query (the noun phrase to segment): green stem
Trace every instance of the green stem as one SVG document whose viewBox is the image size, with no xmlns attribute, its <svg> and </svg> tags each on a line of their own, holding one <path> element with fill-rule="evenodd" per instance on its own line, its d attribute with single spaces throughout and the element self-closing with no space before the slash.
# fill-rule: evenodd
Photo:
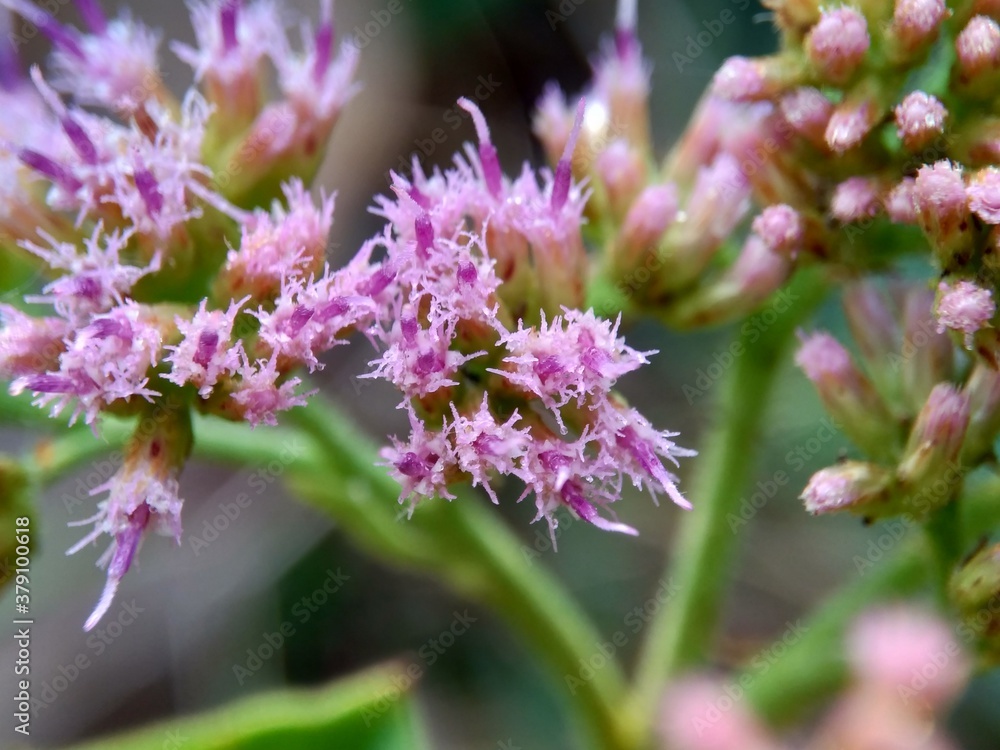
<svg viewBox="0 0 1000 750">
<path fill-rule="evenodd" d="M 412 520 L 396 523 L 398 487 L 375 462 L 375 452 L 330 405 L 323 408 L 320 399 L 313 399 L 309 406 L 291 414 L 296 423 L 323 444 L 331 461 L 340 464 L 340 470 L 369 485 L 361 504 L 344 496 L 351 494 L 327 484 L 325 488 L 313 487 L 312 500 L 334 515 L 379 555 L 436 574 L 462 594 L 487 603 L 518 629 L 554 669 L 584 724 L 589 725 L 601 750 L 632 749 L 638 741 L 636 723 L 624 709 L 626 693 L 625 679 L 617 661 L 611 660 L 590 679 L 580 677 L 580 665 L 591 660 L 601 637 L 562 586 L 540 566 L 533 566 L 518 541 L 497 517 L 473 498 L 461 498 L 453 503 L 435 502 L 417 510 Z M 411 535 L 415 544 L 400 545 L 396 541 L 401 533 Z M 389 528 L 375 519 L 379 517 L 389 518 Z"/>
<path fill-rule="evenodd" d="M 751 476 L 761 420 L 769 400 L 769 394 L 795 328 L 824 296 L 827 287 L 819 275 L 800 275 L 790 292 L 795 304 L 761 335 L 756 330 L 745 332 L 740 339 L 743 352 L 725 378 L 717 423 L 711 428 L 699 457 L 690 493 L 694 508 L 683 520 L 671 576 L 679 591 L 669 607 L 665 607 L 651 624 L 639 658 L 634 697 L 639 713 L 650 723 L 665 683 L 684 669 L 703 660 L 713 639 L 737 538 L 726 522 L 727 515 L 738 511 L 740 497 Z M 752 340 L 747 334 L 760 337 Z"/>
</svg>

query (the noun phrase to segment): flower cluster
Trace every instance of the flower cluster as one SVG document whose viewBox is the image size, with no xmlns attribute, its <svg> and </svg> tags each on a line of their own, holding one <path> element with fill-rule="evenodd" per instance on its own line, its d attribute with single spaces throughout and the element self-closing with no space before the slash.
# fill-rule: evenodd
<svg viewBox="0 0 1000 750">
<path fill-rule="evenodd" d="M 108 566 L 108 585 L 86 628 L 93 627 L 108 605 L 147 530 L 179 538 L 181 506 L 178 477 L 191 447 L 191 409 L 255 423 L 274 423 L 277 412 L 305 402 L 292 370 L 303 364 L 316 369 L 320 353 L 344 341 L 340 335 L 370 313 L 371 300 L 356 298 L 353 271 L 334 272 L 325 267 L 325 250 L 333 216 L 333 199 L 324 197 L 317 206 L 301 181 L 315 173 L 338 113 L 357 88 L 351 82 L 358 52 L 349 46 L 335 55 L 329 1 L 315 31 L 306 26 L 297 49 L 286 35 L 282 8 L 275 3 L 210 0 L 192 5 L 197 46 L 171 45 L 174 52 L 194 69 L 195 84 L 177 100 L 160 77 L 160 36 L 125 14 L 109 20 L 93 0 L 77 2 L 85 29 L 70 28 L 27 0 L 4 0 L 3 4 L 49 37 L 54 47 L 47 76 L 36 66 L 24 77 L 11 50 L 1 56 L 0 157 L 4 197 L 0 220 L 0 249 L 47 278 L 39 294 L 24 301 L 49 307 L 49 314 L 36 317 L 6 304 L 0 310 L 0 375 L 11 380 L 11 393 L 32 392 L 38 405 L 99 428 L 101 414 L 139 417 L 121 471 L 92 494 L 103 495 L 91 531 L 72 552 L 106 534 L 113 539 L 100 564 Z"/>
<path fill-rule="evenodd" d="M 196 45 L 170 44 L 173 53 L 193 68 L 195 84 L 178 101 L 159 77 L 159 36 L 126 16 L 108 20 L 92 0 L 77 0 L 86 30 L 71 29 L 24 0 L 0 0 L 46 33 L 55 45 L 48 77 L 35 67 L 27 79 L 7 70 L 0 119 L 7 199 L 0 223 L 3 253 L 18 253 L 50 279 L 29 302 L 48 305 L 53 314 L 38 318 L 8 305 L 0 309 L 0 374 L 11 380 L 12 393 L 33 393 L 36 404 L 98 429 L 103 414 L 140 418 L 120 472 L 94 493 L 105 493 L 91 531 L 73 551 L 108 533 L 108 584 L 87 628 L 103 615 L 147 530 L 180 537 L 179 476 L 192 444 L 191 411 L 256 425 L 277 423 L 278 413 L 307 403 L 298 369 L 319 370 L 322 355 L 359 331 L 378 347 L 366 377 L 386 379 L 401 391 L 411 433 L 384 451 L 385 464 L 402 485 L 401 500 L 451 496 L 456 482 L 481 486 L 496 503 L 499 478 L 514 476 L 551 526 L 561 506 L 599 528 L 635 534 L 635 529 L 608 517 L 626 482 L 689 508 L 666 465 L 688 454 L 613 391 L 618 378 L 646 364 L 648 355 L 626 345 L 615 322 L 584 310 L 591 269 L 582 234 L 591 191 L 574 171 L 576 148 L 584 139 L 590 105 L 581 100 L 569 121 L 556 168 L 503 175 L 483 112 L 463 98 L 480 141 L 455 158 L 454 168 L 426 174 L 415 161 L 412 176 L 392 175 L 392 195 L 379 198 L 375 210 L 387 223 L 342 269 L 328 267 L 325 248 L 334 213 L 334 198 L 307 191 L 338 113 L 353 94 L 357 50 L 350 46 L 334 56 L 331 2 L 322 2 L 319 28 L 305 27 L 297 49 L 286 37 L 278 3 L 205 0 L 191 6 Z M 629 117 L 628 137 L 645 143 L 647 78 L 627 12 L 612 51 L 597 68 L 593 100 Z M 660 211 L 677 211 L 673 189 L 664 185 L 635 197 L 642 210 L 625 215 L 631 249 L 660 233 Z M 766 233 L 795 242 L 782 216 L 771 215 Z M 26 140 L 17 124 L 30 112 L 39 124 Z"/>
<path fill-rule="evenodd" d="M 837 748 L 919 750 L 949 750 L 957 745 L 933 724 L 936 716 L 942 716 L 961 691 L 969 675 L 969 662 L 956 636 L 943 620 L 920 609 L 900 605 L 866 612 L 853 623 L 845 643 L 853 680 L 845 692 L 820 720 L 812 734 L 789 744 L 775 736 L 747 707 L 733 699 L 733 688 L 708 677 L 691 678 L 674 686 L 665 701 L 660 733 L 671 750 L 722 750 L 728 748 L 765 750 Z"/>
<path fill-rule="evenodd" d="M 379 199 L 378 213 L 390 222 L 376 240 L 386 251 L 372 278 L 378 278 L 377 323 L 368 333 L 383 347 L 368 376 L 386 379 L 402 391 L 412 430 L 406 441 L 397 440 L 384 453 L 386 464 L 403 486 L 402 498 L 451 497 L 447 486 L 463 479 L 484 487 L 494 501 L 498 498 L 490 480 L 500 475 L 514 475 L 535 498 L 538 515 L 554 525 L 555 511 L 564 506 L 599 528 L 635 534 L 634 528 L 605 518 L 596 510 L 619 498 L 624 480 L 688 507 L 663 463 L 687 454 L 612 391 L 617 379 L 647 363 L 647 354 L 626 346 L 615 323 L 581 311 L 588 264 L 581 234 L 586 191 L 572 178 L 570 160 L 585 115 L 582 102 L 555 170 L 537 173 L 526 165 L 516 179 L 503 176 L 484 116 L 473 103 L 463 99 L 459 104 L 471 114 L 479 136 L 478 148 L 468 148 L 451 169 L 426 175 L 415 162 L 412 178 L 394 174 L 393 196 Z"/>
</svg>

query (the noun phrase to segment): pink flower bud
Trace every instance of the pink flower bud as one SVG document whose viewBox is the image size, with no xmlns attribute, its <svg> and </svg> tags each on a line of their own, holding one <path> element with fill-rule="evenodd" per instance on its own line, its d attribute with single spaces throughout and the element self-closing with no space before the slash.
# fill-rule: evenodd
<svg viewBox="0 0 1000 750">
<path fill-rule="evenodd" d="M 845 461 L 816 472 L 810 479 L 800 498 L 804 501 L 805 509 L 812 514 L 823 514 L 846 510 L 862 513 L 871 513 L 871 506 L 887 499 L 892 477 L 890 472 L 883 468 L 874 464 L 855 461 Z"/>
<path fill-rule="evenodd" d="M 942 22 L 947 18 L 950 12 L 943 0 L 896 0 L 893 15 L 893 20 L 887 32 L 903 53 L 910 55 L 923 49 L 936 39 Z"/>
<path fill-rule="evenodd" d="M 916 91 L 909 94 L 895 109 L 897 132 L 905 147 L 912 151 L 917 151 L 927 146 L 939 135 L 943 132 L 947 112 L 943 104 L 933 96 L 920 91 Z"/>
<path fill-rule="evenodd" d="M 671 183 L 660 185 L 654 185 L 646 188 L 635 201 L 628 213 L 621 231 L 621 238 L 625 254 L 633 261 L 645 250 L 654 250 L 664 232 L 674 221 L 677 215 L 677 190 Z"/>
<path fill-rule="evenodd" d="M 765 67 L 763 61 L 740 56 L 735 56 L 727 59 L 715 74 L 712 84 L 712 90 L 715 95 L 733 101 L 752 101 L 768 98 L 771 92 L 767 81 Z"/>
<path fill-rule="evenodd" d="M 842 153 L 855 147 L 865 138 L 878 121 L 879 113 L 876 103 L 866 98 L 847 99 L 835 109 L 829 120 L 824 134 L 826 142 L 830 149 L 837 153 Z"/>
<path fill-rule="evenodd" d="M 967 349 L 972 349 L 974 334 L 981 329 L 988 326 L 996 311 L 996 306 L 990 290 L 982 288 L 971 282 L 962 280 L 952 285 L 942 281 L 938 286 L 939 296 L 937 306 L 938 332 L 942 333 L 947 329 L 964 333 L 964 342 Z"/>
<path fill-rule="evenodd" d="M 932 165 L 925 165 L 918 170 L 915 184 L 914 197 L 920 224 L 929 237 L 940 246 L 945 246 L 954 240 L 956 234 L 962 232 L 966 227 L 968 216 L 968 201 L 961 167 L 943 159 Z"/>
<path fill-rule="evenodd" d="M 979 360 L 974 365 L 963 390 L 964 394 L 968 397 L 970 406 L 970 421 L 963 450 L 965 464 L 974 465 L 992 452 L 994 443 L 1000 431 L 1000 372 L 990 363 Z"/>
<path fill-rule="evenodd" d="M 901 484 L 909 490 L 915 510 L 922 515 L 949 502 L 960 486 L 961 474 L 955 470 L 963 444 L 970 417 L 969 398 L 949 383 L 940 383 L 934 387 L 914 423 L 897 474 Z M 947 484 L 943 491 L 932 486 L 941 479 Z"/>
<path fill-rule="evenodd" d="M 860 12 L 848 7 L 842 7 L 836 9 L 823 11 L 820 20 L 811 30 L 806 40 L 806 51 L 810 60 L 819 73 L 828 80 L 835 83 L 844 83 L 862 62 L 870 45 L 870 39 L 865 18 Z"/>
<path fill-rule="evenodd" d="M 776 750 L 779 746 L 742 701 L 733 701 L 727 693 L 724 685 L 703 677 L 684 679 L 670 687 L 663 701 L 663 709 L 660 720 L 660 730 L 667 747 L 673 750 Z"/>
<path fill-rule="evenodd" d="M 825 95 L 817 89 L 809 87 L 800 87 L 785 95 L 780 101 L 780 111 L 785 119 L 795 131 L 815 145 L 821 146 L 826 144 L 825 134 L 834 109 L 833 105 Z"/>
<path fill-rule="evenodd" d="M 647 167 L 644 157 L 623 139 L 615 139 L 597 158 L 595 166 L 600 180 L 603 185 L 612 214 L 619 218 L 623 217 L 647 181 Z"/>
<path fill-rule="evenodd" d="M 988 71 L 995 70 L 1000 66 L 1000 25 L 990 17 L 980 15 L 972 18 L 956 39 L 955 44 L 958 59 L 957 63 L 961 82 L 966 83 Z"/>
<path fill-rule="evenodd" d="M 802 245 L 804 234 L 803 222 L 799 213 L 789 206 L 784 204 L 777 204 L 765 208 L 754 220 L 752 224 L 752 231 L 757 234 L 772 251 L 786 257 L 793 258 Z"/>
<path fill-rule="evenodd" d="M 989 167 L 974 174 L 967 189 L 969 201 L 969 208 L 987 224 L 1000 224 L 1000 170 L 995 167 Z"/>
<path fill-rule="evenodd" d="M 810 335 L 800 334 L 802 342 L 795 356 L 795 361 L 814 385 L 828 413 L 836 419 L 855 443 L 872 456 L 877 458 L 890 456 L 898 446 L 898 435 L 890 412 L 870 381 L 856 366 L 849 352 L 828 333 L 818 332 Z"/>
<path fill-rule="evenodd" d="M 880 210 L 880 193 L 881 185 L 874 178 L 858 177 L 852 177 L 837 186 L 831 199 L 830 210 L 833 217 L 837 220 L 844 223 L 858 221 L 876 216 Z"/>
<path fill-rule="evenodd" d="M 887 214 L 893 222 L 904 224 L 916 224 L 918 220 L 918 214 L 915 202 L 916 183 L 914 178 L 904 177 L 897 185 L 890 190 L 886 197 L 884 208 Z"/>
</svg>

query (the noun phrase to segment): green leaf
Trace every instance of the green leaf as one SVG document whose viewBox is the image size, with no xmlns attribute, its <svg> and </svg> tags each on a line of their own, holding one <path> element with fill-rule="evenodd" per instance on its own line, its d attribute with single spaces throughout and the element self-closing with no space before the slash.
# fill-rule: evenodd
<svg viewBox="0 0 1000 750">
<path fill-rule="evenodd" d="M 364 672 L 318 690 L 290 689 L 260 694 L 203 714 L 150 726 L 138 731 L 75 746 L 71 750 L 271 750 L 278 748 L 294 748 L 298 750 L 328 750 L 341 748 L 355 750 L 421 750 L 428 746 L 405 690 L 413 682 L 405 673 L 406 664 L 393 664 Z"/>
</svg>

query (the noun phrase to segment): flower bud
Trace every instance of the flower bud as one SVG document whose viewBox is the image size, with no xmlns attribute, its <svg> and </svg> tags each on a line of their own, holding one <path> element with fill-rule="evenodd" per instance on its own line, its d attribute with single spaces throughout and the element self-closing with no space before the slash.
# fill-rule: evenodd
<svg viewBox="0 0 1000 750">
<path fill-rule="evenodd" d="M 938 332 L 942 333 L 947 329 L 964 333 L 964 344 L 967 349 L 972 349 L 974 334 L 981 329 L 988 326 L 996 311 L 996 306 L 990 290 L 982 288 L 969 281 L 959 281 L 953 284 L 941 282 L 938 287 L 938 299 L 936 311 L 938 322 Z"/>
<path fill-rule="evenodd" d="M 907 95 L 894 111 L 898 135 L 906 148 L 914 152 L 926 148 L 943 132 L 947 111 L 944 106 L 937 98 L 920 91 L 916 91 Z"/>
<path fill-rule="evenodd" d="M 874 99 L 862 94 L 858 96 L 850 96 L 837 106 L 829 120 L 824 135 L 827 146 L 836 153 L 841 154 L 859 145 L 881 118 L 881 109 Z"/>
<path fill-rule="evenodd" d="M 981 79 L 988 74 L 997 71 L 1000 66 L 1000 26 L 994 19 L 980 15 L 972 18 L 955 40 L 957 60 L 958 83 L 967 87 L 973 87 L 987 83 Z"/>
<path fill-rule="evenodd" d="M 886 297 L 875 283 L 862 281 L 848 285 L 843 294 L 843 306 L 851 333 L 860 350 L 865 364 L 879 390 L 893 406 L 900 400 L 899 387 L 900 374 L 897 367 L 893 367 L 893 359 L 900 347 L 902 334 L 894 311 L 890 306 Z"/>
<path fill-rule="evenodd" d="M 914 178 L 904 177 L 897 185 L 890 190 L 886 196 L 884 207 L 887 214 L 892 222 L 902 224 L 916 224 L 918 220 L 918 214 L 915 203 L 915 193 L 916 183 Z"/>
<path fill-rule="evenodd" d="M 826 130 L 834 109 L 833 105 L 820 90 L 810 87 L 799 87 L 782 97 L 779 105 L 781 113 L 788 124 L 801 136 L 818 148 L 826 148 Z"/>
<path fill-rule="evenodd" d="M 766 207 L 754 220 L 752 224 L 752 231 L 758 235 L 771 251 L 793 260 L 802 245 L 805 233 L 802 219 L 798 212 L 786 204 L 777 204 Z"/>
<path fill-rule="evenodd" d="M 962 614 L 966 629 L 979 638 L 979 645 L 989 663 L 996 663 L 1000 658 L 1000 585 L 1000 545 L 994 544 L 983 548 L 951 575 L 948 586 L 948 596 Z"/>
<path fill-rule="evenodd" d="M 638 197 L 627 214 L 620 236 L 620 258 L 625 268 L 630 268 L 639 260 L 639 256 L 645 251 L 654 251 L 665 231 L 674 221 L 677 215 L 677 192 L 675 186 L 668 184 L 648 186 Z"/>
<path fill-rule="evenodd" d="M 802 343 L 795 356 L 795 362 L 812 382 L 829 414 L 841 424 L 844 432 L 866 453 L 877 459 L 892 457 L 899 447 L 899 436 L 893 417 L 870 381 L 857 367 L 848 351 L 835 339 L 827 333 L 820 332 L 809 335 L 801 335 Z"/>
<path fill-rule="evenodd" d="M 819 21 L 812 29 L 806 39 L 805 46 L 808 57 L 817 73 L 829 82 L 835 84 L 844 84 L 862 63 L 870 45 L 870 38 L 865 18 L 860 12 L 848 7 L 841 7 L 833 10 L 824 10 Z"/>
<path fill-rule="evenodd" d="M 911 431 L 897 474 L 899 481 L 911 494 L 911 504 L 917 500 L 924 501 L 915 507 L 921 514 L 947 504 L 958 490 L 958 481 L 948 481 L 949 475 L 955 471 L 969 422 L 970 412 L 968 396 L 960 392 L 952 384 L 940 383 L 932 390 Z M 933 485 L 943 479 L 947 485 L 940 493 Z"/>
<path fill-rule="evenodd" d="M 623 139 L 617 139 L 598 155 L 595 166 L 600 182 L 604 189 L 605 196 L 612 216 L 619 220 L 623 218 L 647 181 L 647 166 L 644 157 Z"/>
<path fill-rule="evenodd" d="M 777 750 L 778 744 L 743 702 L 731 700 L 726 686 L 704 677 L 686 679 L 671 686 L 665 697 L 660 718 L 660 730 L 666 747 L 678 750 Z M 728 710 L 720 710 L 720 706 L 729 706 Z"/>
<path fill-rule="evenodd" d="M 712 83 L 712 94 L 734 102 L 745 102 L 769 100 L 797 83 L 802 78 L 802 72 L 796 64 L 788 58 L 780 56 L 749 58 L 741 56 L 734 56 L 727 59 L 715 74 Z"/>
<path fill-rule="evenodd" d="M 830 204 L 830 212 L 835 219 L 843 223 L 856 222 L 876 216 L 881 208 L 880 194 L 882 189 L 879 181 L 873 178 L 861 177 L 852 177 L 836 186 Z"/>
<path fill-rule="evenodd" d="M 990 363 L 978 360 L 974 365 L 963 390 L 969 402 L 970 416 L 969 425 L 963 449 L 963 462 L 969 465 L 975 465 L 993 452 L 993 445 L 1000 431 L 1000 372 Z"/>
<path fill-rule="evenodd" d="M 969 215 L 967 195 L 961 167 L 946 160 L 941 160 L 932 165 L 925 165 L 918 170 L 914 190 L 914 198 L 920 225 L 933 244 L 942 263 L 948 268 L 954 255 L 964 249 L 969 228 L 968 221 Z"/>
<path fill-rule="evenodd" d="M 874 506 L 887 502 L 892 481 L 892 473 L 879 465 L 858 461 L 845 461 L 823 469 L 811 477 L 800 498 L 804 501 L 805 509 L 813 515 L 823 514 L 846 510 L 865 515 L 871 514 Z"/>
<path fill-rule="evenodd" d="M 908 61 L 923 52 L 937 38 L 942 22 L 951 14 L 943 0 L 896 0 L 893 15 L 893 19 L 886 33 L 891 56 L 898 61 Z"/>
<path fill-rule="evenodd" d="M 926 288 L 909 288 L 902 299 L 904 329 L 901 358 L 891 358 L 891 365 L 894 371 L 900 371 L 908 413 L 914 413 L 922 407 L 932 390 L 938 383 L 951 379 L 954 375 L 954 346 L 949 337 L 938 332 L 933 310 L 934 294 Z"/>
<path fill-rule="evenodd" d="M 969 209 L 978 216 L 983 222 L 993 225 L 1000 224 L 1000 170 L 995 167 L 989 167 L 974 174 L 967 189 Z"/>
</svg>

